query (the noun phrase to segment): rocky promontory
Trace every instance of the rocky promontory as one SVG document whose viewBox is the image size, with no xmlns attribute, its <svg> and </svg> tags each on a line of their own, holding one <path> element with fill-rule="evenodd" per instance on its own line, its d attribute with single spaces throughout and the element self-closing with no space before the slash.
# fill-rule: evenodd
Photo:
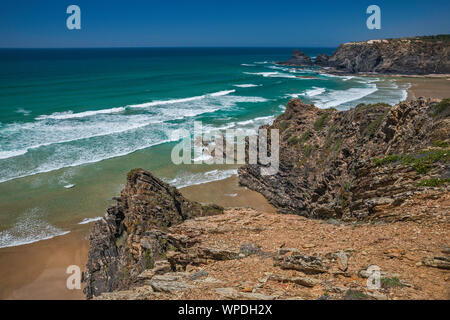
<svg viewBox="0 0 450 320">
<path fill-rule="evenodd" d="M 364 105 L 345 111 L 330 109 L 323 110 L 294 98 L 288 104 L 285 113 L 278 117 L 269 129 L 278 129 L 280 133 L 280 164 L 278 174 L 271 176 L 261 176 L 260 170 L 261 165 L 245 165 L 239 169 L 239 180 L 241 184 L 264 195 L 277 209 L 279 213 L 296 214 L 311 218 L 348 220 L 395 219 L 405 219 L 409 212 L 404 212 L 402 217 L 390 216 L 386 211 L 403 205 L 419 195 L 430 186 L 448 193 L 450 177 L 450 100 L 419 99 L 414 101 L 404 101 L 392 107 L 386 104 Z"/>
<path fill-rule="evenodd" d="M 336 51 L 329 57 L 322 54 L 317 56 L 314 62 L 315 66 L 331 68 L 337 71 L 347 73 L 367 73 L 419 75 L 428 74 L 450 74 L 450 35 L 439 35 L 437 36 L 430 36 L 407 38 L 372 40 L 361 42 L 351 42 L 340 45 Z M 301 66 L 306 65 L 310 65 L 309 60 L 307 55 L 296 50 L 292 58 L 281 64 L 297 65 Z"/>
<path fill-rule="evenodd" d="M 449 188 L 450 100 L 420 99 L 391 106 L 385 104 L 361 105 L 348 111 L 322 110 L 293 98 L 284 112 L 268 129 L 280 129 L 280 171 L 274 176 L 260 176 L 260 164 L 243 166 L 239 170 L 240 183 L 261 193 L 275 206 L 279 213 L 262 212 L 248 208 L 223 208 L 212 205 L 208 206 L 187 200 L 175 189 L 142 169 L 132 170 L 128 175 L 126 184 L 116 205 L 108 209 L 104 218 L 94 224 L 90 237 L 91 245 L 84 279 L 86 298 L 107 300 L 124 299 L 241 299 L 261 300 L 286 299 L 292 300 L 313 299 L 448 299 L 448 271 L 450 267 L 450 252 L 448 244 L 450 197 Z M 369 268 L 374 266 L 380 269 L 380 286 L 372 289 L 367 286 Z"/>
<path fill-rule="evenodd" d="M 135 281 L 141 272 L 155 266 L 155 261 L 166 255 L 168 251 L 181 250 L 188 245 L 188 240 L 170 234 L 167 229 L 188 219 L 196 217 L 221 214 L 224 210 L 216 205 L 207 206 L 185 199 L 176 188 L 163 182 L 145 170 L 135 169 L 128 174 L 127 183 L 119 198 L 116 198 L 117 204 L 109 208 L 104 218 L 94 224 L 90 237 L 90 246 L 84 279 L 86 283 L 84 291 L 88 299 L 103 293 L 125 288 Z"/>
</svg>

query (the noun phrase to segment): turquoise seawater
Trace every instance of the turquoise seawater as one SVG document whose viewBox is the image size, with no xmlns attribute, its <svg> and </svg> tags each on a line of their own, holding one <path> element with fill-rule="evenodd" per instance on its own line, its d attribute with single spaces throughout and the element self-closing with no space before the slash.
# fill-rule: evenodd
<svg viewBox="0 0 450 320">
<path fill-rule="evenodd" d="M 282 112 L 289 99 L 297 97 L 323 108 L 347 109 L 363 102 L 381 101 L 393 104 L 406 98 L 406 88 L 399 88 L 395 82 L 374 77 L 342 77 L 320 74 L 313 68 L 298 68 L 275 65 L 274 61 L 288 60 L 294 48 L 181 48 L 153 49 L 106 49 L 0 50 L 0 247 L 19 245 L 62 234 L 84 219 L 97 217 L 103 214 L 110 198 L 118 194 L 124 182 L 124 173 L 135 167 L 144 167 L 178 187 L 225 178 L 236 173 L 235 166 L 175 166 L 170 160 L 170 152 L 175 143 L 172 134 L 178 129 L 192 130 L 194 121 L 202 121 L 207 128 L 254 128 L 270 122 Z M 334 48 L 308 48 L 303 51 L 313 57 L 320 53 L 332 53 Z"/>
</svg>

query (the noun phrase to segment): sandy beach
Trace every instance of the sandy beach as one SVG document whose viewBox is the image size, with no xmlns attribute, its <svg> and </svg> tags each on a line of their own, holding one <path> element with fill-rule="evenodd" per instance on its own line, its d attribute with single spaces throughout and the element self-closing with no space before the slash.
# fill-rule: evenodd
<svg viewBox="0 0 450 320">
<path fill-rule="evenodd" d="M 0 282 L 0 299 L 85 299 L 82 290 L 67 290 L 66 285 L 66 268 L 70 265 L 79 265 L 83 271 L 89 247 L 89 234 L 92 224 L 77 225 L 76 230 L 72 230 L 69 234 L 30 244 L 0 249 L 0 271 L 2 275 Z M 204 203 L 214 203 L 226 207 L 247 207 L 269 213 L 276 213 L 274 209 L 261 194 L 255 192 L 239 186 L 237 176 L 233 176 L 227 179 L 186 187 L 180 190 L 186 198 Z M 436 98 L 450 98 L 450 77 L 395 77 L 396 81 L 410 83 L 411 87 L 408 91 L 408 99 L 413 99 L 421 96 Z"/>
</svg>

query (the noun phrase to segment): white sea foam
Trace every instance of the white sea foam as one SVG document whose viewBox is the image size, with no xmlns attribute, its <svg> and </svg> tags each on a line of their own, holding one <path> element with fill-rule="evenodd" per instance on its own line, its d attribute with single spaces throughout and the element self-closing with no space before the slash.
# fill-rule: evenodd
<svg viewBox="0 0 450 320">
<path fill-rule="evenodd" d="M 5 159 L 22 155 L 26 153 L 27 152 L 26 148 L 25 150 L 21 150 L 5 151 L 0 151 L 0 159 Z"/>
<path fill-rule="evenodd" d="M 321 94 L 325 92 L 326 90 L 325 88 L 315 87 L 312 88 L 314 89 L 308 90 L 302 95 L 304 95 L 310 97 L 316 96 Z"/>
<path fill-rule="evenodd" d="M 164 179 L 166 182 L 178 188 L 181 188 L 194 185 L 197 185 L 214 181 L 224 180 L 234 175 L 237 175 L 237 169 L 218 170 L 216 169 L 211 171 L 198 173 L 190 173 L 179 176 L 171 180 Z"/>
<path fill-rule="evenodd" d="M 259 75 L 265 77 L 278 78 L 282 78 L 301 79 L 306 79 L 304 78 L 300 78 L 294 75 L 287 74 L 278 72 L 258 72 L 254 73 L 250 72 L 244 72 L 244 74 L 255 75 Z"/>
<path fill-rule="evenodd" d="M 261 85 L 251 84 L 236 84 L 238 85 L 234 85 L 234 86 L 242 88 L 246 88 L 257 87 Z"/>
<path fill-rule="evenodd" d="M 322 95 L 315 96 L 312 100 L 314 101 L 316 105 L 322 108 L 326 108 L 339 106 L 353 101 L 361 99 L 371 94 L 372 94 L 378 90 L 375 84 L 370 84 L 369 87 L 363 88 L 352 88 L 345 90 L 331 90 L 327 93 Z"/>
<path fill-rule="evenodd" d="M 256 124 L 256 127 L 258 127 L 264 124 L 270 124 L 274 121 L 275 117 L 276 116 L 267 116 L 263 117 L 258 117 L 254 119 L 247 120 L 241 121 L 236 123 L 237 127 L 247 126 L 248 125 L 252 125 Z"/>
<path fill-rule="evenodd" d="M 42 210 L 38 208 L 34 208 L 26 212 L 25 212 L 11 228 L 6 230 L 0 231 L 0 248 L 18 246 L 33 243 L 38 241 L 50 239 L 59 236 L 64 235 L 70 232 L 61 230 L 42 220 Z"/>
<path fill-rule="evenodd" d="M 250 64 L 249 64 L 244 63 L 240 65 L 244 66 L 255 66 L 255 64 Z"/>
<path fill-rule="evenodd" d="M 30 114 L 31 112 L 30 110 L 22 109 L 24 108 L 20 108 L 18 109 L 14 112 L 25 115 L 26 116 Z"/>
<path fill-rule="evenodd" d="M 313 88 L 302 93 L 291 94 L 287 94 L 286 97 L 297 98 L 301 97 L 299 96 L 312 97 L 317 96 L 325 92 L 326 90 L 325 88 L 315 87 L 313 87 Z"/>
<path fill-rule="evenodd" d="M 119 108 L 101 109 L 103 110 L 88 111 L 77 113 L 73 113 L 73 111 L 61 112 L 54 113 L 50 115 L 43 115 L 36 117 L 36 120 L 52 119 L 57 120 L 61 120 L 87 117 L 104 114 L 108 114 L 119 113 L 125 111 L 125 107 L 117 107 Z"/>
<path fill-rule="evenodd" d="M 184 98 L 173 99 L 167 100 L 157 100 L 149 102 L 138 104 L 128 105 L 124 107 L 119 107 L 99 110 L 87 111 L 77 113 L 73 113 L 73 111 L 59 112 L 54 113 L 50 115 L 41 115 L 35 118 L 38 120 L 46 120 L 44 119 L 63 120 L 81 118 L 90 117 L 98 115 L 112 114 L 124 112 L 128 108 L 144 108 L 156 106 L 166 105 L 189 102 L 204 99 L 208 97 L 218 97 L 227 95 L 236 91 L 234 90 L 225 90 L 221 91 L 208 94 Z"/>
<path fill-rule="evenodd" d="M 93 222 L 98 221 L 102 219 L 102 217 L 97 217 L 93 218 L 87 218 L 83 219 L 81 222 L 77 223 L 81 225 L 85 224 L 88 224 Z"/>
<path fill-rule="evenodd" d="M 202 114 L 233 108 L 238 103 L 244 102 L 251 103 L 265 102 L 267 99 L 260 97 L 230 95 L 231 90 L 217 92 L 214 96 L 209 95 L 207 99 L 198 100 L 168 108 L 164 107 L 156 107 L 144 110 L 138 114 L 116 114 L 113 118 L 106 115 L 97 115 L 94 119 L 87 118 L 82 121 L 74 119 L 67 119 L 63 121 L 46 119 L 28 123 L 16 124 L 8 124 L 6 128 L 2 127 L 0 134 L 2 140 L 8 141 L 8 145 L 2 145 L 6 150 L 1 151 L 0 182 L 22 177 L 69 167 L 96 162 L 115 157 L 121 156 L 156 145 L 172 141 L 171 133 L 177 129 L 184 128 L 189 130 L 192 125 L 193 117 Z M 187 119 L 181 123 L 170 122 L 177 119 Z M 20 150 L 7 150 L 14 147 Z M 14 158 L 9 156 L 20 154 Z"/>
</svg>

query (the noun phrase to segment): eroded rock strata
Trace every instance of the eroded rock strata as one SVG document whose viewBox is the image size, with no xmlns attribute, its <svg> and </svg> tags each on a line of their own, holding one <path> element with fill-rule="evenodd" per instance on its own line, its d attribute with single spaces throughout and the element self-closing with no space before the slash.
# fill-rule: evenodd
<svg viewBox="0 0 450 320">
<path fill-rule="evenodd" d="M 143 170 L 131 171 L 117 204 L 93 227 L 86 276 L 86 297 L 99 299 L 261 299 L 449 299 L 448 287 L 450 264 L 448 237 L 450 211 L 449 174 L 449 101 L 419 99 L 392 107 L 384 104 L 362 105 L 348 111 L 322 110 L 297 100 L 290 101 L 284 114 L 279 117 L 269 129 L 278 128 L 281 133 L 281 155 L 280 170 L 276 176 L 259 176 L 260 165 L 244 166 L 239 171 L 241 183 L 260 192 L 283 214 L 267 213 L 247 208 L 224 209 L 214 206 L 206 206 L 187 200 L 176 190 Z M 369 266 L 380 268 L 381 283 L 379 288 L 368 288 Z M 363 223 L 368 220 L 380 220 L 375 223 Z"/>
<path fill-rule="evenodd" d="M 415 197 L 430 186 L 447 190 L 450 176 L 450 138 L 449 100 L 431 100 L 422 99 L 401 103 L 392 107 L 385 104 L 361 105 L 347 111 L 338 111 L 334 109 L 321 110 L 313 105 L 304 104 L 301 100 L 293 99 L 288 104 L 285 113 L 278 117 L 269 129 L 278 129 L 280 133 L 280 162 L 278 174 L 270 176 L 262 176 L 260 171 L 261 165 L 247 165 L 239 168 L 239 180 L 241 184 L 264 195 L 280 213 L 296 214 L 311 218 L 353 220 L 390 219 L 386 209 L 400 206 L 409 199 Z"/>
<path fill-rule="evenodd" d="M 94 224 L 90 237 L 90 247 L 86 269 L 85 278 L 86 286 L 84 290 L 87 297 L 91 298 L 102 293 L 125 288 L 135 281 L 138 275 L 146 269 L 154 267 L 156 261 L 162 257 L 170 250 L 182 250 L 190 245 L 189 240 L 172 235 L 166 230 L 172 226 L 194 217 L 213 215 L 222 213 L 223 209 L 218 206 L 207 206 L 185 199 L 175 188 L 163 182 L 144 170 L 138 169 L 132 171 L 128 174 L 126 187 L 122 190 L 120 198 L 116 198 L 117 204 L 109 208 L 104 218 Z"/>
<path fill-rule="evenodd" d="M 315 66 L 328 68 L 328 72 L 333 71 L 347 73 L 369 73 L 392 74 L 450 74 L 450 35 L 434 36 L 377 40 L 372 40 L 361 42 L 351 42 L 340 45 L 336 51 L 330 56 L 323 54 L 319 54 L 314 61 Z M 288 61 L 279 63 L 279 64 L 303 66 L 312 65 L 311 60 L 307 55 L 297 50 Z"/>
</svg>

